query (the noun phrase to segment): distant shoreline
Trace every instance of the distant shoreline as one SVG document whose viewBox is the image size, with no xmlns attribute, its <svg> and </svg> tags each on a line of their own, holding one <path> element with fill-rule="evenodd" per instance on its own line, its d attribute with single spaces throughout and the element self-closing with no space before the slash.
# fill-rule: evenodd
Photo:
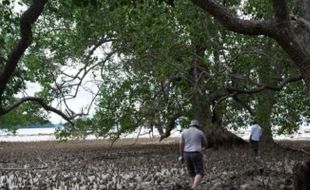
<svg viewBox="0 0 310 190">
<path fill-rule="evenodd" d="M 17 130 L 15 136 L 14 134 L 8 133 L 4 130 L 0 128 L 0 142 L 24 142 L 47 141 L 55 141 L 57 140 L 54 134 L 57 128 L 57 127 L 51 128 L 53 127 L 49 127 L 45 128 L 21 128 Z M 306 141 L 310 140 L 310 129 L 308 128 L 304 128 L 304 129 L 294 134 L 288 135 L 283 135 L 275 136 L 274 139 L 277 140 L 282 140 L 301 141 L 306 140 Z M 248 140 L 249 134 L 249 129 L 241 129 L 237 131 L 230 131 L 232 132 L 245 140 Z M 134 133 L 121 136 L 122 139 L 136 139 L 138 134 L 138 132 L 134 132 Z M 171 137 L 173 138 L 174 137 L 178 138 L 180 136 L 181 132 L 176 130 L 174 132 L 173 130 Z M 141 134 L 145 134 L 138 137 L 140 138 L 145 138 L 150 139 L 151 136 L 152 135 L 146 132 Z M 90 135 L 85 139 L 88 140 L 95 140 L 97 139 L 94 135 Z M 159 138 L 159 135 L 156 133 L 154 133 L 153 136 Z M 98 138 L 100 139 L 98 140 L 102 139 L 104 138 Z"/>
</svg>

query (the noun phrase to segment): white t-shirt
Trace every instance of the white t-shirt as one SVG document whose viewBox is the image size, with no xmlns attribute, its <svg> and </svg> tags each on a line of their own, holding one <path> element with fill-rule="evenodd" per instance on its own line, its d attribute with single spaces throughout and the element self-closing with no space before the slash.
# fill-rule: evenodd
<svg viewBox="0 0 310 190">
<path fill-rule="evenodd" d="M 255 141 L 259 141 L 261 136 L 262 136 L 262 131 L 261 127 L 257 124 L 253 124 L 255 125 L 252 125 L 251 130 L 250 136 L 251 134 L 251 140 Z"/>
</svg>

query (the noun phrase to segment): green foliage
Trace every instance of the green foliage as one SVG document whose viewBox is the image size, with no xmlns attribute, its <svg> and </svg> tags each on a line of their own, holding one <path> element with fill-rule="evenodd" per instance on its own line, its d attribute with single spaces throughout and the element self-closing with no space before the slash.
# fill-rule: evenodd
<svg viewBox="0 0 310 190">
<path fill-rule="evenodd" d="M 85 139 L 88 135 L 92 133 L 93 123 L 93 121 L 87 118 L 80 118 L 74 121 L 75 125 L 68 124 L 68 123 L 63 126 L 56 129 L 55 134 L 56 138 L 62 141 L 65 141 L 75 139 Z"/>
<path fill-rule="evenodd" d="M 299 126 L 301 126 L 304 122 L 308 123 L 310 118 L 309 111 L 310 111 L 309 96 L 302 81 L 297 83 L 290 85 L 283 90 L 279 95 L 278 100 L 279 104 L 275 105 L 273 109 L 272 121 L 275 126 L 279 126 L 276 132 L 279 134 L 285 134 L 289 133 L 290 134 L 298 130 Z"/>
<path fill-rule="evenodd" d="M 218 25 L 189 1 L 176 1 L 173 7 L 166 4 L 163 0 L 115 1 L 107 0 L 103 1 L 93 0 L 74 0 L 70 1 L 50 1 L 41 17 L 33 28 L 34 42 L 25 54 L 9 85 L 4 102 L 8 103 L 12 102 L 12 97 L 25 88 L 26 81 L 37 82 L 42 86 L 42 90 L 36 94 L 49 102 L 61 96 L 55 84 L 61 84 L 63 95 L 68 95 L 72 89 L 70 85 L 77 81 L 66 82 L 62 73 L 64 68 L 78 70 L 86 65 L 100 80 L 100 91 L 95 115 L 91 118 L 77 118 L 75 126 L 67 125 L 56 133 L 60 139 L 73 138 L 85 138 L 89 133 L 104 137 L 108 136 L 117 137 L 124 133 L 129 133 L 141 127 L 151 128 L 155 126 L 167 126 L 172 116 L 176 116 L 177 121 L 185 121 L 192 116 L 192 110 L 196 109 L 190 101 L 193 96 L 194 90 L 190 83 L 194 66 L 196 62 L 201 72 L 200 80 L 197 85 L 207 106 L 203 109 L 211 110 L 210 105 L 215 103 L 220 112 L 224 114 L 222 119 L 226 125 L 233 127 L 245 126 L 252 118 L 243 106 L 231 99 L 217 102 L 209 102 L 209 95 L 227 86 L 242 89 L 252 89 L 256 87 L 252 82 L 233 78 L 231 74 L 250 77 L 255 82 L 265 82 L 271 85 L 277 84 L 273 76 L 278 76 L 278 67 L 280 62 L 282 76 L 296 75 L 296 71 L 289 63 L 287 58 L 280 49 L 272 42 L 271 54 L 266 56 L 264 50 L 268 42 L 262 37 L 248 37 L 228 32 Z M 307 97 L 301 83 L 287 86 L 283 92 L 277 93 L 264 92 L 254 95 L 239 95 L 238 98 L 254 110 L 258 119 L 267 122 L 266 126 L 283 126 L 280 131 L 291 131 L 308 117 Z M 0 42 L 0 69 L 18 37 L 18 25 L 19 13 L 12 13 L 12 2 L 4 0 L 0 4 L 2 10 L 0 14 L 1 31 Z M 240 9 L 246 15 L 256 19 L 270 18 L 272 9 L 271 2 L 246 1 L 244 5 L 237 1 L 225 1 L 225 5 L 235 12 Z M 110 42 L 100 46 L 103 51 L 90 52 L 102 38 Z M 105 53 L 111 51 L 117 52 L 108 61 L 104 61 Z M 198 45 L 205 50 L 198 58 L 195 54 Z M 31 109 L 38 111 L 38 107 L 31 105 Z M 269 65 L 261 64 L 269 61 Z M 29 4 L 28 0 L 22 3 Z"/>
<path fill-rule="evenodd" d="M 214 24 L 213 20 L 208 18 L 189 2 L 185 1 L 177 1 L 173 8 L 157 1 L 119 1 L 114 3 L 100 2 L 100 9 L 92 10 L 90 14 L 88 5 L 82 9 L 75 10 L 74 20 L 78 21 L 76 38 L 80 37 L 79 43 L 87 36 L 99 37 L 97 30 L 101 29 L 101 35 L 106 35 L 113 38 L 112 48 L 119 54 L 119 62 L 101 66 L 103 71 L 101 75 L 106 84 L 101 89 L 97 112 L 94 117 L 96 132 L 99 136 L 112 135 L 119 135 L 119 133 L 128 133 L 141 126 L 148 127 L 153 126 L 155 121 L 159 119 L 162 126 L 166 125 L 169 116 L 173 114 L 190 117 L 191 106 L 189 100 L 192 92 L 188 83 L 188 74 L 192 68 L 191 64 L 194 56 L 195 47 L 197 43 L 203 44 L 206 49 L 202 62 L 206 72 L 212 74 L 212 79 L 207 82 L 202 82 L 200 88 L 211 93 L 227 85 L 227 73 L 220 74 L 224 67 L 231 73 L 250 77 L 260 83 L 260 65 L 264 57 L 263 46 L 265 42 L 263 38 L 252 38 L 234 34 L 225 31 L 220 27 Z M 224 113 L 224 122 L 231 126 L 245 126 L 252 118 L 242 106 L 234 101 L 229 100 L 223 102 L 219 105 Z M 271 5 L 268 1 L 264 4 L 249 1 L 244 8 L 244 13 L 254 12 L 253 16 L 259 19 L 271 15 Z M 262 94 L 255 96 L 241 95 L 241 99 L 252 107 L 257 107 L 258 101 L 264 101 L 268 96 L 258 99 Z M 248 89 L 255 88 L 249 81 L 232 80 L 233 87 Z M 271 59 L 279 59 L 288 60 L 278 48 Z M 235 12 L 240 5 L 238 1 L 228 3 Z M 283 73 L 292 73 L 289 66 L 285 64 Z M 265 81 L 276 73 L 271 69 Z M 221 61 L 220 57 L 225 55 L 225 62 Z M 65 48 L 64 54 L 71 54 L 66 51 L 70 48 Z M 76 47 L 71 41 L 67 45 Z M 161 89 L 168 86 L 167 92 Z M 102 19 L 95 19 L 103 14 Z M 87 27 L 93 24 L 97 27 Z M 76 50 L 71 55 L 75 52 L 84 52 Z M 59 55 L 60 58 L 65 56 Z M 80 54 L 76 56 L 84 56 Z"/>
<path fill-rule="evenodd" d="M 47 123 L 47 115 L 43 114 L 39 107 L 35 105 L 29 103 L 25 103 L 17 109 L 15 109 L 7 114 L 1 117 L 0 118 L 0 124 L 1 122 L 0 128 L 2 129 L 6 129 L 10 131 L 14 132 L 19 128 L 27 126 L 34 123 L 41 124 Z"/>
<path fill-rule="evenodd" d="M 72 3 L 77 6 L 79 7 L 83 7 L 81 8 L 88 6 L 92 6 L 96 8 L 98 4 L 98 0 L 72 0 Z"/>
</svg>

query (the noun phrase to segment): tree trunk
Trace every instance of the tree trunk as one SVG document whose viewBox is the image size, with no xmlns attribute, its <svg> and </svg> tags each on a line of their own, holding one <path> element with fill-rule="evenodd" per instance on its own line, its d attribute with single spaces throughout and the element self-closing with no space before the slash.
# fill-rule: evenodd
<svg viewBox="0 0 310 190">
<path fill-rule="evenodd" d="M 201 100 L 200 102 L 197 94 L 196 97 L 192 102 L 193 108 L 193 112 L 192 110 L 193 115 L 192 117 L 193 119 L 197 119 L 202 125 L 202 129 L 206 135 L 208 142 L 208 147 L 216 147 L 214 148 L 223 147 L 228 147 L 238 145 L 244 145 L 247 143 L 243 139 L 232 133 L 224 128 L 222 124 L 222 117 L 219 117 L 215 111 L 211 113 L 211 107 L 207 100 L 204 98 L 204 103 L 203 105 Z"/>
<path fill-rule="evenodd" d="M 201 68 L 207 68 L 199 66 L 203 64 L 201 57 L 203 57 L 205 48 L 201 45 L 197 45 L 195 48 L 195 56 L 193 60 L 192 69 L 189 74 L 188 80 L 192 95 L 190 99 L 192 106 L 192 118 L 197 120 L 203 125 L 202 129 L 206 135 L 208 142 L 208 147 L 232 146 L 235 145 L 242 145 L 246 144 L 246 141 L 234 134 L 225 129 L 222 124 L 222 117 L 217 109 L 212 109 L 212 104 L 205 93 L 207 87 L 205 87 L 202 83 L 209 76 L 204 76 Z"/>
<path fill-rule="evenodd" d="M 258 94 L 258 103 L 256 107 L 256 114 L 255 118 L 262 128 L 263 132 L 262 141 L 265 143 L 274 143 L 273 138 L 271 127 L 271 119 L 272 109 L 276 102 L 276 95 L 279 93 L 276 91 L 272 91 L 268 90 Z M 277 86 L 277 81 L 273 78 L 276 76 L 280 78 L 281 74 L 282 74 L 280 70 L 282 70 L 277 67 L 277 63 L 273 59 L 272 47 L 273 43 L 270 39 L 264 41 L 263 47 L 264 55 L 259 66 L 258 72 L 259 74 L 259 79 L 263 84 L 267 84 L 273 86 Z M 279 69 L 272 69 L 277 68 Z"/>
<path fill-rule="evenodd" d="M 300 35 L 296 36 L 298 37 L 305 50 L 307 53 L 307 57 L 304 57 L 304 59 L 300 67 L 302 72 L 301 72 L 309 92 L 310 94 L 310 30 L 309 32 L 310 28 L 310 0 L 297 0 L 297 1 L 300 6 L 298 6 L 298 10 L 300 13 L 300 14 L 305 21 L 307 21 L 307 26 L 305 26 L 301 32 L 297 29 L 296 28 L 296 33 Z"/>
<path fill-rule="evenodd" d="M 246 141 L 227 130 L 222 126 L 217 126 L 207 130 L 207 136 L 206 134 L 208 141 L 208 147 L 212 147 L 216 148 L 221 147 L 229 147 L 242 145 L 246 145 L 247 143 Z"/>
</svg>

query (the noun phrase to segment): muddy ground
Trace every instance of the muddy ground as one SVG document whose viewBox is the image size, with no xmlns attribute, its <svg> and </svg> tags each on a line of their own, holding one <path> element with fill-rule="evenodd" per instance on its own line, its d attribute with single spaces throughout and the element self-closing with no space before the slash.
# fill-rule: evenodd
<svg viewBox="0 0 310 190">
<path fill-rule="evenodd" d="M 185 166 L 177 161 L 178 139 L 168 139 L 161 143 L 157 140 L 141 139 L 134 145 L 135 140 L 126 140 L 117 141 L 111 148 L 111 142 L 102 140 L 62 142 L 0 143 L 0 189 L 59 189 L 63 190 L 68 189 L 84 190 L 107 189 L 112 190 L 117 189 L 136 190 L 140 189 L 149 190 L 188 189 L 189 183 Z M 279 146 L 261 145 L 260 150 L 260 156 L 256 159 L 248 146 L 229 149 L 208 149 L 204 151 L 206 175 L 203 179 L 202 189 L 225 190 L 241 189 L 270 190 L 292 189 L 293 177 L 293 167 L 310 156 L 305 153 L 310 152 L 310 141 L 278 141 Z M 282 147 L 289 147 L 295 150 L 289 149 Z"/>
</svg>

